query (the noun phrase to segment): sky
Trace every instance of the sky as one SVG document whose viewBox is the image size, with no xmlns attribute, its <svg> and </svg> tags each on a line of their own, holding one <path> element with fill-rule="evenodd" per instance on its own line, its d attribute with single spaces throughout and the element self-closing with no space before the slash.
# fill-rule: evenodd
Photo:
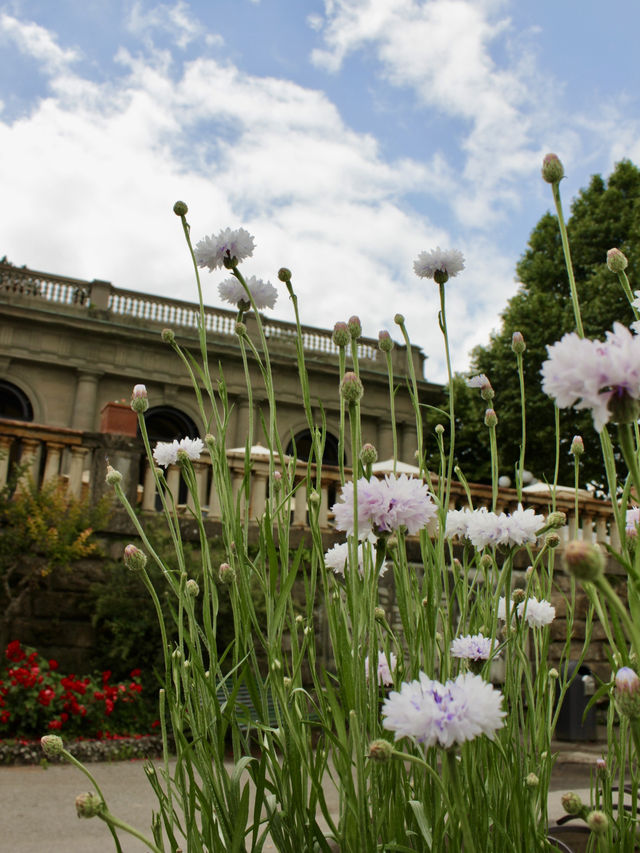
<svg viewBox="0 0 640 853">
<path fill-rule="evenodd" d="M 291 268 L 303 324 L 328 327 L 357 313 L 368 337 L 385 328 L 400 341 L 393 315 L 404 313 L 410 338 L 427 354 L 425 377 L 436 382 L 447 380 L 436 284 L 415 276 L 412 263 L 422 250 L 457 248 L 465 256 L 465 270 L 446 284 L 446 310 L 454 371 L 467 371 L 472 346 L 486 343 L 517 283 L 515 267 L 538 220 L 553 205 L 549 188 L 539 176 L 543 155 L 555 151 L 566 165 L 562 191 L 565 208 L 594 173 L 607 175 L 622 157 L 640 164 L 640 103 L 637 46 L 640 4 L 631 0 L 453 0 L 65 0 L 0 0 L 0 253 L 16 265 L 72 277 L 109 280 L 117 287 L 194 301 L 197 297 L 189 255 L 172 203 L 185 200 L 194 242 L 227 227 L 248 229 L 257 247 L 241 269 L 278 285 L 282 293 L 269 317 L 290 321 L 294 312 L 276 272 L 282 265 Z M 203 271 L 205 303 L 223 307 L 216 288 L 225 275 Z"/>
</svg>

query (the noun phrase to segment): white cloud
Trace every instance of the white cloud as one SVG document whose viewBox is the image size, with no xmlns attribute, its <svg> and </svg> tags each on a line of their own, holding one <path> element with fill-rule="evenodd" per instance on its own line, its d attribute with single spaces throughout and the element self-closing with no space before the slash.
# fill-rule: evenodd
<svg viewBox="0 0 640 853">
<path fill-rule="evenodd" d="M 72 48 L 64 49 L 57 44 L 57 39 L 45 28 L 33 22 L 24 22 L 3 11 L 0 15 L 0 38 L 3 36 L 14 43 L 17 48 L 24 54 L 31 57 L 39 62 L 46 73 L 51 74 L 59 73 L 79 58 L 78 52 Z"/>
<path fill-rule="evenodd" d="M 141 38 L 148 47 L 153 47 L 153 33 L 162 32 L 172 37 L 172 41 L 180 48 L 184 49 L 195 40 L 204 36 L 202 25 L 195 16 L 191 15 L 189 4 L 183 0 L 179 0 L 172 4 L 155 4 L 147 7 L 142 0 L 134 0 L 127 21 L 128 28 L 132 33 Z M 219 44 L 223 41 L 220 36 L 208 34 L 207 39 L 207 44 Z"/>
</svg>

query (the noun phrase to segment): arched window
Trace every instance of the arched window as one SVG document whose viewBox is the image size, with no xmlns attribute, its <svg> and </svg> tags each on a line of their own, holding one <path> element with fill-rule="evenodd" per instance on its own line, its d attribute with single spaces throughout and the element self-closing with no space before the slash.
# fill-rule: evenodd
<svg viewBox="0 0 640 853">
<path fill-rule="evenodd" d="M 21 389 L 9 382 L 0 380 L 0 418 L 16 420 L 29 421 L 33 421 L 33 409 L 30 401 Z"/>
<path fill-rule="evenodd" d="M 171 442 L 185 437 L 194 438 L 199 437 L 199 431 L 194 422 L 188 415 L 170 406 L 156 406 L 148 409 L 144 415 L 146 427 L 152 449 L 157 442 Z M 181 477 L 178 498 L 178 504 L 186 503 L 188 494 L 186 484 Z M 143 482 L 145 460 L 144 457 L 141 461 L 140 477 L 139 482 Z M 159 495 L 156 500 L 156 508 L 161 510 L 161 503 Z"/>
<path fill-rule="evenodd" d="M 303 430 L 295 435 L 293 439 L 287 445 L 286 453 L 290 455 L 294 454 L 294 447 L 298 459 L 302 461 L 306 461 L 310 458 L 313 441 L 310 430 Z M 338 439 L 328 432 L 325 436 L 325 442 L 322 461 L 323 465 L 338 466 L 339 462 Z"/>
</svg>

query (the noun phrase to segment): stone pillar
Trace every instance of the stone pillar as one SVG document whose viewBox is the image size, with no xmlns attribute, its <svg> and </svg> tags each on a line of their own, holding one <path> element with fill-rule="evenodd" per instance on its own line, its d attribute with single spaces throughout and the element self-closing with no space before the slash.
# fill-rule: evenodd
<svg viewBox="0 0 640 853">
<path fill-rule="evenodd" d="M 82 477 L 84 469 L 84 462 L 88 449 L 82 446 L 71 446 L 71 460 L 69 470 L 69 492 L 76 498 L 80 498 L 82 493 Z"/>
<path fill-rule="evenodd" d="M 202 506 L 206 484 L 206 477 L 207 467 L 205 463 L 197 462 L 192 463 L 194 469 L 196 484 L 197 497 L 199 505 Z M 195 509 L 195 501 L 190 491 L 189 490 L 187 500 L 187 506 L 192 509 Z"/>
<path fill-rule="evenodd" d="M 54 442 L 47 442 L 46 447 L 46 460 L 43 481 L 46 482 L 57 479 L 60 473 L 60 465 L 61 457 L 64 446 L 62 443 Z"/>
<path fill-rule="evenodd" d="M 95 426 L 97 407 L 97 401 L 98 381 L 101 374 L 93 372 L 79 371 L 77 381 L 75 399 L 73 408 L 71 428 L 82 430 L 94 430 Z"/>
<path fill-rule="evenodd" d="M 18 492 L 22 490 L 29 477 L 38 485 L 39 462 L 40 456 L 40 441 L 33 439 L 23 438 L 21 441 L 21 456 L 18 464 L 25 467 L 23 475 L 18 482 L 16 488 Z"/>
<path fill-rule="evenodd" d="M 307 523 L 307 490 L 305 481 L 301 481 L 295 488 L 294 496 L 295 500 L 293 524 L 305 526 Z"/>
<path fill-rule="evenodd" d="M 178 505 L 180 480 L 180 468 L 176 465 L 171 465 L 168 469 L 166 475 L 165 475 L 168 488 L 176 505 Z"/>
<path fill-rule="evenodd" d="M 0 436 L 0 489 L 6 484 L 9 472 L 10 452 L 14 440 L 9 436 Z"/>
<path fill-rule="evenodd" d="M 415 455 L 418 448 L 416 425 L 414 420 L 402 423 L 403 440 L 402 445 L 402 450 L 403 454 L 401 460 L 411 465 L 416 465 L 417 460 Z"/>
<path fill-rule="evenodd" d="M 329 497 L 329 483 L 325 481 L 321 485 L 321 494 L 320 492 L 321 499 L 319 511 L 319 525 L 322 529 L 328 527 Z"/>
<path fill-rule="evenodd" d="M 264 514 L 266 505 L 267 487 L 268 477 L 261 473 L 252 472 L 251 487 L 250 518 L 254 519 L 258 519 Z"/>
<path fill-rule="evenodd" d="M 153 467 L 147 463 L 145 468 L 143 484 L 142 510 L 145 511 L 150 512 L 155 510 L 156 502 L 156 485 Z"/>
<path fill-rule="evenodd" d="M 393 454 L 393 435 L 392 426 L 389 418 L 380 418 L 378 422 L 376 447 L 378 452 L 378 460 L 383 461 L 392 458 Z"/>
<path fill-rule="evenodd" d="M 220 502 L 216 485 L 215 476 L 213 476 L 211 482 L 209 493 L 208 510 L 208 517 L 219 519 L 222 514 Z"/>
<path fill-rule="evenodd" d="M 248 398 L 240 397 L 236 403 L 236 422 L 234 444 L 235 447 L 245 447 L 247 439 L 249 435 L 249 414 L 250 408 Z"/>
</svg>

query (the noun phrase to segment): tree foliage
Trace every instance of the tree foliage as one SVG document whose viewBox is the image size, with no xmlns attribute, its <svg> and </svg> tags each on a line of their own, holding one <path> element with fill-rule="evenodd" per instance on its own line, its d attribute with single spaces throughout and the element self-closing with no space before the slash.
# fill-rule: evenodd
<svg viewBox="0 0 640 853">
<path fill-rule="evenodd" d="M 547 355 L 546 347 L 576 328 L 558 225 L 555 215 L 546 212 L 533 230 L 527 249 L 517 265 L 517 274 L 521 284 L 501 315 L 501 328 L 491 335 L 489 344 L 475 348 L 472 358 L 472 371 L 488 375 L 496 393 L 494 405 L 499 418 L 498 431 L 500 473 L 512 476 L 519 456 L 521 427 L 520 392 L 515 356 L 511 349 L 512 332 L 521 331 L 528 346 L 524 356 L 527 420 L 527 453 L 525 465 L 538 479 L 553 481 L 555 461 L 555 416 L 553 403 L 541 390 L 540 368 Z M 606 254 L 609 248 L 618 247 L 629 259 L 628 275 L 633 289 L 640 262 L 640 170 L 627 159 L 617 164 L 608 181 L 596 174 L 573 202 L 567 225 L 585 335 L 591 338 L 602 338 L 617 320 L 628 326 L 633 319 L 632 311 L 615 275 L 606 267 Z M 598 436 L 593 427 L 590 412 L 560 411 L 560 482 L 572 484 L 573 480 L 573 458 L 568 453 L 573 434 L 583 435 L 586 451 L 582 459 L 582 481 L 600 484 L 603 480 Z M 482 451 L 482 418 L 484 406 L 477 391 L 471 400 L 467 392 L 457 394 L 463 410 L 472 423 L 460 440 L 461 453 L 467 456 L 463 469 L 470 480 L 487 480 L 485 466 L 468 467 L 477 452 Z M 470 443 L 462 447 L 465 436 Z"/>
</svg>

